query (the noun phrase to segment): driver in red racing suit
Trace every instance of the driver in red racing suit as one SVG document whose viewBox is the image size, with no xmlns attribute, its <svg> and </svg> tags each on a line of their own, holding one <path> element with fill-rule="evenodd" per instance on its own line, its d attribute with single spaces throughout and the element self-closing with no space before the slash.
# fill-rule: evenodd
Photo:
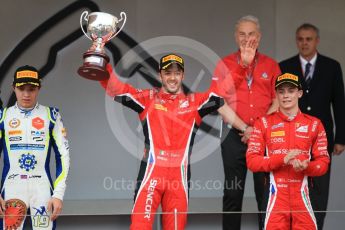
<svg viewBox="0 0 345 230">
<path fill-rule="evenodd" d="M 325 131 L 320 120 L 314 117 L 301 113 L 298 107 L 298 100 L 302 95 L 301 85 L 298 76 L 286 73 L 278 77 L 276 81 L 276 93 L 279 104 L 279 111 L 257 120 L 250 138 L 246 155 L 247 164 L 249 169 L 254 172 L 269 172 L 269 182 L 266 193 L 266 206 L 265 229 L 296 230 L 312 230 L 317 229 L 316 222 L 309 197 L 307 176 L 320 176 L 326 173 L 328 169 L 329 157 L 327 150 L 327 140 Z"/>
<path fill-rule="evenodd" d="M 107 65 L 107 69 L 110 74 L 110 80 L 101 81 L 101 85 L 106 89 L 107 94 L 119 102 L 137 112 L 141 121 L 145 138 L 145 144 L 144 155 L 140 167 L 135 194 L 135 202 L 132 212 L 130 229 L 146 230 L 152 228 L 155 213 L 159 205 L 162 205 L 163 217 L 163 229 L 184 229 L 186 224 L 188 200 L 189 164 L 190 156 L 194 138 L 197 130 L 201 123 L 204 116 L 216 110 L 223 105 L 223 100 L 212 88 L 204 93 L 184 94 L 182 90 L 182 81 L 184 77 L 184 60 L 179 56 L 172 53 L 161 58 L 159 75 L 163 86 L 159 89 L 137 89 L 128 84 L 122 83 L 113 72 L 111 65 Z"/>
</svg>

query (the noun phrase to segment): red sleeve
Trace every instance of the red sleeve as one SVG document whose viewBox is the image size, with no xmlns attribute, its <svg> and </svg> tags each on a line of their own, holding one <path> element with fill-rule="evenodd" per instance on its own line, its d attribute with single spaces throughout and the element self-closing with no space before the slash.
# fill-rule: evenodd
<svg viewBox="0 0 345 230">
<path fill-rule="evenodd" d="M 312 133 L 314 128 L 315 130 L 315 137 L 313 143 L 311 153 L 312 151 L 312 159 L 313 159 L 309 164 L 306 170 L 304 170 L 305 174 L 308 176 L 319 176 L 323 175 L 327 172 L 329 163 L 330 161 L 328 152 L 327 147 L 327 138 L 326 133 L 322 124 L 320 121 L 314 121 L 312 128 Z"/>
<path fill-rule="evenodd" d="M 251 171 L 256 172 L 270 172 L 275 170 L 281 167 L 284 163 L 284 154 L 278 154 L 270 156 L 265 156 L 266 142 L 265 134 L 267 129 L 263 124 L 262 120 L 267 118 L 262 118 L 257 120 L 254 124 L 254 129 L 250 137 L 246 154 L 246 158 L 247 166 Z"/>
<path fill-rule="evenodd" d="M 221 60 L 217 65 L 217 66 L 214 72 L 214 76 L 212 82 L 213 87 L 218 90 L 217 92 L 224 98 L 234 93 L 235 93 L 236 87 L 237 89 L 245 78 L 244 76 L 245 76 L 247 68 L 245 68 L 241 67 L 241 65 L 233 63 L 226 63 L 225 61 Z M 231 61 L 226 61 L 229 62 Z"/>
<path fill-rule="evenodd" d="M 126 84 L 120 81 L 116 75 L 113 71 L 112 67 L 109 63 L 106 67 L 110 77 L 108 79 L 101 81 L 100 82 L 101 86 L 105 89 L 106 93 L 111 97 L 115 97 L 116 95 L 121 94 L 129 90 L 124 88 L 126 88 Z"/>
<path fill-rule="evenodd" d="M 211 84 L 210 88 L 206 92 L 200 93 L 195 93 L 194 95 L 197 107 L 198 115 L 199 113 L 200 118 L 202 118 L 207 115 L 218 110 L 218 109 L 224 105 L 224 100 L 219 94 L 218 90 L 216 89 L 214 84 Z"/>
<path fill-rule="evenodd" d="M 147 97 L 149 93 L 149 90 L 143 90 L 134 88 L 132 85 L 125 83 L 121 82 L 116 75 L 113 70 L 111 64 L 107 64 L 107 70 L 110 76 L 107 80 L 100 81 L 101 86 L 105 89 L 106 93 L 111 97 L 115 97 L 118 96 L 130 98 L 134 103 L 144 108 L 144 105 Z"/>
</svg>

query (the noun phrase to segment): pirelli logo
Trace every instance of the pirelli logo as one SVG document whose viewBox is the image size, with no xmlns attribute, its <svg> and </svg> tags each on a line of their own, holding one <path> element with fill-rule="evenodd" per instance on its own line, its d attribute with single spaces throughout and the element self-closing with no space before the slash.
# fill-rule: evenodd
<svg viewBox="0 0 345 230">
<path fill-rule="evenodd" d="M 298 81 L 298 76 L 292 74 L 286 73 L 278 77 L 277 81 L 280 81 L 284 79 L 290 79 L 296 81 Z"/>
<path fill-rule="evenodd" d="M 22 134 L 22 130 L 10 130 L 9 133 L 10 136 L 15 135 L 21 135 Z"/>
<path fill-rule="evenodd" d="M 285 136 L 285 131 L 283 130 L 281 131 L 279 131 L 271 132 L 271 137 L 280 137 Z"/>
<path fill-rule="evenodd" d="M 172 60 L 174 60 L 182 64 L 183 64 L 183 62 L 182 58 L 179 57 L 175 55 L 170 55 L 168 56 L 163 58 L 162 62 L 164 63 L 165 62 Z"/>
<path fill-rule="evenodd" d="M 160 104 L 155 104 L 154 106 L 156 110 L 161 110 L 167 112 L 168 111 L 167 107 L 164 106 Z"/>
<path fill-rule="evenodd" d="M 20 71 L 16 73 L 16 78 L 29 78 L 38 79 L 38 73 L 34 71 L 24 70 L 26 71 Z"/>
</svg>

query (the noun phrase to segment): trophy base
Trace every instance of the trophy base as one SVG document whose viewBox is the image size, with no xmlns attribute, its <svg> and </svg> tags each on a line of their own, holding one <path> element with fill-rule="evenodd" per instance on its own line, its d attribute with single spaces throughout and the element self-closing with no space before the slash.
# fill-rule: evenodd
<svg viewBox="0 0 345 230">
<path fill-rule="evenodd" d="M 105 80 L 109 78 L 109 74 L 107 70 L 106 71 L 106 66 L 109 61 L 109 57 L 108 56 L 104 54 L 91 51 L 87 51 L 89 52 L 84 53 L 83 58 L 84 56 L 84 64 L 78 70 L 78 74 L 86 79 L 100 81 Z"/>
</svg>

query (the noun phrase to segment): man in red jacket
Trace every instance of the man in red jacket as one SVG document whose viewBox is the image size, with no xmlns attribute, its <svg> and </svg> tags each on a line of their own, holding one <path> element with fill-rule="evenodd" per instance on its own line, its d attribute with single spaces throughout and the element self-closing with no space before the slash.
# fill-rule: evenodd
<svg viewBox="0 0 345 230">
<path fill-rule="evenodd" d="M 222 83 L 223 90 L 221 90 L 222 95 L 226 103 L 219 111 L 224 122 L 223 123 L 221 137 L 221 150 L 223 163 L 224 173 L 223 210 L 224 212 L 222 222 L 223 226 L 223 230 L 241 230 L 241 218 L 243 195 L 244 195 L 247 170 L 245 155 L 247 148 L 247 141 L 253 129 L 253 124 L 258 118 L 271 113 L 277 110 L 278 106 L 275 94 L 275 89 L 274 85 L 277 76 L 281 74 L 278 63 L 273 59 L 258 51 L 261 38 L 261 33 L 259 19 L 251 15 L 247 15 L 239 19 L 236 24 L 235 35 L 235 39 L 238 47 L 238 51 L 228 55 L 221 60 L 215 69 L 214 76 L 219 78 L 220 81 L 232 79 L 233 84 L 227 85 Z M 254 184 L 254 188 L 257 205 L 259 212 L 262 205 L 263 181 L 264 173 L 253 173 Z M 263 226 L 261 213 L 258 213 L 259 229 Z"/>
<path fill-rule="evenodd" d="M 143 159 L 140 166 L 135 197 L 135 201 L 131 218 L 132 222 L 130 230 L 151 230 L 157 208 L 161 203 L 163 213 L 163 229 L 171 230 L 176 229 L 183 230 L 186 224 L 188 201 L 188 187 L 190 174 L 189 167 L 189 161 L 194 138 L 197 130 L 201 123 L 204 116 L 216 110 L 224 104 L 222 98 L 218 96 L 215 88 L 218 84 L 213 83 L 211 88 L 207 92 L 199 93 L 185 94 L 182 89 L 182 82 L 184 78 L 184 60 L 176 54 L 167 54 L 160 59 L 159 72 L 162 87 L 157 89 L 137 89 L 129 84 L 123 83 L 114 74 L 110 65 L 107 66 L 111 79 L 100 82 L 110 97 L 137 112 L 143 127 L 145 138 L 145 146 Z"/>
<path fill-rule="evenodd" d="M 317 229 L 316 220 L 310 203 L 307 176 L 320 176 L 326 173 L 328 169 L 329 157 L 327 150 L 327 137 L 323 126 L 319 119 L 303 113 L 299 109 L 298 104 L 298 100 L 303 94 L 302 87 L 298 76 L 286 73 L 277 78 L 275 85 L 279 106 L 279 111 L 267 116 L 263 117 L 255 122 L 253 131 L 250 137 L 246 157 L 247 165 L 250 170 L 254 172 L 270 172 L 269 182 L 266 193 L 266 208 L 265 225 L 264 229 L 279 229 L 284 230 L 295 229 L 311 230 Z"/>
</svg>

